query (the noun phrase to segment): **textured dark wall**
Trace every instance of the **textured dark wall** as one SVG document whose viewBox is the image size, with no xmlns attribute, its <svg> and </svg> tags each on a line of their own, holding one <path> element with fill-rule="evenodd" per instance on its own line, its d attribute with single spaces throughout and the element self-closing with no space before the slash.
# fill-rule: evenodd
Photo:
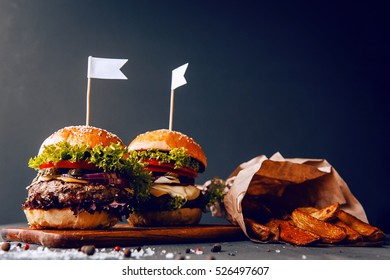
<svg viewBox="0 0 390 280">
<path fill-rule="evenodd" d="M 50 1 L 4 0 L 0 2 L 0 172 L 2 180 L 0 187 L 0 224 L 25 221 L 20 205 L 26 197 L 26 188 L 36 173 L 27 167 L 28 159 L 36 154 L 42 141 L 54 131 L 65 126 L 85 123 L 86 68 L 88 56 L 130 59 L 123 69 L 128 81 L 93 80 L 92 85 L 91 110 L 91 125 L 109 129 L 128 143 L 139 133 L 168 126 L 171 70 L 187 62 L 189 66 L 186 75 L 188 84 L 176 90 L 174 128 L 195 138 L 203 147 L 208 157 L 210 167 L 199 178 L 199 184 L 216 175 L 225 179 L 238 164 L 260 154 L 269 156 L 278 151 L 287 157 L 326 158 L 337 170 L 363 205 L 371 222 L 389 232 L 389 160 L 389 110 L 389 27 L 387 7 L 378 2 L 343 4 L 327 1 L 320 4 L 307 1 L 280 3 L 268 1 Z"/>
</svg>

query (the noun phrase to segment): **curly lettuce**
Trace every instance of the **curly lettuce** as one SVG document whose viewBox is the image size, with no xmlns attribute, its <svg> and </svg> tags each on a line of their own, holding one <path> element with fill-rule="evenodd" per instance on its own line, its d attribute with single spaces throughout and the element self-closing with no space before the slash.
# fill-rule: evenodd
<svg viewBox="0 0 390 280">
<path fill-rule="evenodd" d="M 200 163 L 196 160 L 194 160 L 191 156 L 187 154 L 187 150 L 183 147 L 179 148 L 174 148 L 168 152 L 160 151 L 157 149 L 152 149 L 140 151 L 132 151 L 139 159 L 144 160 L 153 159 L 157 160 L 162 163 L 173 163 L 175 168 L 179 168 L 184 167 L 189 168 L 198 172 L 200 168 Z"/>
</svg>

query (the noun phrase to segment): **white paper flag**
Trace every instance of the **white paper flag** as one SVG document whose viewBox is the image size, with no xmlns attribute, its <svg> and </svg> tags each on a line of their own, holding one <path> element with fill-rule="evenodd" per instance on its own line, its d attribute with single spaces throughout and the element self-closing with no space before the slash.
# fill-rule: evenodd
<svg viewBox="0 0 390 280">
<path fill-rule="evenodd" d="M 87 78 L 108 79 L 127 79 L 127 77 L 122 73 L 120 69 L 129 59 L 118 59 L 100 58 L 89 56 L 88 61 L 88 71 Z"/>
<path fill-rule="evenodd" d="M 185 64 L 177 68 L 172 71 L 172 75 L 171 90 L 173 90 L 187 83 L 185 78 L 184 75 L 188 66 L 188 63 Z"/>
</svg>

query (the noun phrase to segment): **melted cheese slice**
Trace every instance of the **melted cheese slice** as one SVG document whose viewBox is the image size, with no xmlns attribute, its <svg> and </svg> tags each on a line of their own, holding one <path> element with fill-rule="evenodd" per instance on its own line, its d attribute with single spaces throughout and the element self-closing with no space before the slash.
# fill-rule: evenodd
<svg viewBox="0 0 390 280">
<path fill-rule="evenodd" d="M 193 186 L 173 186 L 165 184 L 155 184 L 151 186 L 150 191 L 151 194 L 157 197 L 167 194 L 168 194 L 172 197 L 179 196 L 187 200 L 193 200 L 197 198 L 200 194 L 200 190 L 197 187 Z"/>
<path fill-rule="evenodd" d="M 59 175 L 47 175 L 45 176 L 41 175 L 37 180 L 38 182 L 42 181 L 59 180 L 70 183 L 76 183 L 87 184 L 88 182 L 89 181 L 83 180 L 67 177 L 63 177 Z"/>
</svg>

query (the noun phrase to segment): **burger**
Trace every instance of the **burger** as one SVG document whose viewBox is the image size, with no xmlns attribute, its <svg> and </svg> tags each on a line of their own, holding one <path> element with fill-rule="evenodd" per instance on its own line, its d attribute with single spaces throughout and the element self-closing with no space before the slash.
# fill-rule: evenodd
<svg viewBox="0 0 390 280">
<path fill-rule="evenodd" d="M 161 129 L 144 133 L 139 135 L 129 144 L 128 148 L 131 153 L 147 165 L 144 167 L 151 172 L 153 181 L 150 187 L 150 196 L 149 200 L 135 205 L 134 211 L 127 220 L 132 226 L 158 226 L 191 225 L 199 223 L 203 212 L 204 200 L 201 190 L 195 184 L 195 179 L 199 173 L 204 172 L 207 165 L 207 159 L 200 145 L 196 143 L 193 139 L 179 132 L 165 129 Z"/>
<path fill-rule="evenodd" d="M 126 145 L 115 135 L 103 129 L 90 126 L 68 126 L 57 131 L 44 140 L 37 155 L 29 160 L 29 166 L 37 171 L 37 175 L 27 188 L 28 196 L 22 207 L 31 228 L 83 229 L 106 228 L 113 226 L 124 217 L 127 218 L 131 212 L 134 201 L 146 199 L 149 195 L 150 174 L 139 160 L 129 155 Z"/>
</svg>

